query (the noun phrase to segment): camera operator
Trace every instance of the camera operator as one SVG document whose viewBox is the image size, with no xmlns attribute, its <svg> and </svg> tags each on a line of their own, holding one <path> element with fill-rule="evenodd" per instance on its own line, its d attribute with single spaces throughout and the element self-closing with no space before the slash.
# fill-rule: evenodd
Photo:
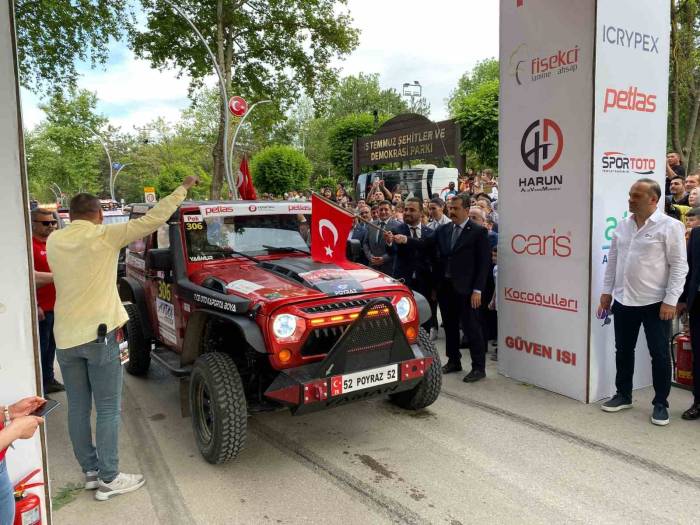
<svg viewBox="0 0 700 525">
<path fill-rule="evenodd" d="M 188 176 L 172 194 L 164 198 L 143 217 L 126 222 L 103 225 L 103 215 L 99 199 L 93 195 L 82 192 L 71 199 L 70 208 L 71 227 L 52 233 L 47 242 L 48 261 L 53 273 L 56 292 L 54 333 L 57 347 L 57 357 L 62 373 L 68 401 L 68 426 L 74 453 L 86 477 L 85 489 L 97 489 L 95 499 L 106 500 L 112 496 L 138 490 L 145 482 L 142 475 L 119 472 L 118 443 L 122 382 L 122 370 L 117 332 L 129 319 L 121 302 L 117 288 L 117 262 L 121 248 L 152 233 L 167 221 L 187 195 L 187 190 L 199 182 L 195 176 Z M 93 445 L 90 417 L 93 399 L 96 407 L 96 446 Z"/>
</svg>

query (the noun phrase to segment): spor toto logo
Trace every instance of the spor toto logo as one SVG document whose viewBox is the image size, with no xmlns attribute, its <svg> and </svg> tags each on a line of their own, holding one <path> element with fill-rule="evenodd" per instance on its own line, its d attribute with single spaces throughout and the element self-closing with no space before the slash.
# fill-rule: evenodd
<svg viewBox="0 0 700 525">
<path fill-rule="evenodd" d="M 603 153 L 601 161 L 602 165 L 602 171 L 605 173 L 619 173 L 621 174 L 632 173 L 640 175 L 650 175 L 654 173 L 656 168 L 656 160 L 652 158 L 636 157 L 627 155 L 621 152 L 608 151 Z"/>
<path fill-rule="evenodd" d="M 564 147 L 564 138 L 560 127 L 556 122 L 547 118 L 536 120 L 529 125 L 522 136 L 521 143 L 521 157 L 526 166 L 531 170 L 537 172 L 546 171 L 554 167 L 560 158 Z"/>
<path fill-rule="evenodd" d="M 544 256 L 551 257 L 568 258 L 572 253 L 572 241 L 570 231 L 562 235 L 557 232 L 556 228 L 553 228 L 551 234 L 514 234 L 511 240 L 511 248 L 514 253 L 518 255 Z"/>
</svg>

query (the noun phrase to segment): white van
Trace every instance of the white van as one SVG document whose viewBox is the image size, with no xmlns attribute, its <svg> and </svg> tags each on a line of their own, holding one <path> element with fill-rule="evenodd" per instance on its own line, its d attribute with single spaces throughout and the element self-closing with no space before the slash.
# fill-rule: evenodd
<svg viewBox="0 0 700 525">
<path fill-rule="evenodd" d="M 376 180 L 383 180 L 386 188 L 393 193 L 401 193 L 403 200 L 410 197 L 417 197 L 421 199 L 432 198 L 435 194 L 444 199 L 449 189 L 449 182 L 454 183 L 455 190 L 459 188 L 458 173 L 457 168 L 442 168 L 429 164 L 421 164 L 410 168 L 398 170 L 383 170 L 359 175 L 357 180 L 356 193 L 356 199 L 365 199 L 369 197 L 368 193 Z"/>
</svg>

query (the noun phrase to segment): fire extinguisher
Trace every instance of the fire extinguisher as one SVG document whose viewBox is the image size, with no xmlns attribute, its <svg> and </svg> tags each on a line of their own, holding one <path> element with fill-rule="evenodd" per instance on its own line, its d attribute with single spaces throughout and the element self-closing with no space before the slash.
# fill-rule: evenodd
<svg viewBox="0 0 700 525">
<path fill-rule="evenodd" d="M 15 517 L 13 525 L 40 525 L 42 522 L 41 515 L 40 498 L 34 494 L 27 494 L 26 489 L 44 485 L 40 482 L 32 483 L 27 483 L 30 479 L 40 472 L 40 469 L 36 469 L 17 483 L 14 488 L 15 510 Z"/>
<path fill-rule="evenodd" d="M 673 337 L 672 342 L 674 351 L 672 353 L 674 369 L 674 379 L 676 383 L 685 387 L 692 387 L 694 378 L 692 373 L 693 357 L 692 349 L 689 334 L 685 332 L 680 332 Z"/>
</svg>

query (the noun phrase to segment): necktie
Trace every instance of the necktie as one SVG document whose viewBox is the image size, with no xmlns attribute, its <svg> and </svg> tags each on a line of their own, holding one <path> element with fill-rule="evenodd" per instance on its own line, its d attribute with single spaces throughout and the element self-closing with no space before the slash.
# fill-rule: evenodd
<svg viewBox="0 0 700 525">
<path fill-rule="evenodd" d="M 410 227 L 411 233 L 411 237 L 414 239 L 418 238 L 417 237 L 417 227 Z"/>
<path fill-rule="evenodd" d="M 380 222 L 379 224 L 380 230 L 377 231 L 376 243 L 379 243 L 380 235 L 383 235 L 383 231 L 385 227 L 386 222 Z"/>
<path fill-rule="evenodd" d="M 461 226 L 455 225 L 453 229 L 451 241 L 451 249 L 454 249 L 461 232 Z"/>
</svg>

